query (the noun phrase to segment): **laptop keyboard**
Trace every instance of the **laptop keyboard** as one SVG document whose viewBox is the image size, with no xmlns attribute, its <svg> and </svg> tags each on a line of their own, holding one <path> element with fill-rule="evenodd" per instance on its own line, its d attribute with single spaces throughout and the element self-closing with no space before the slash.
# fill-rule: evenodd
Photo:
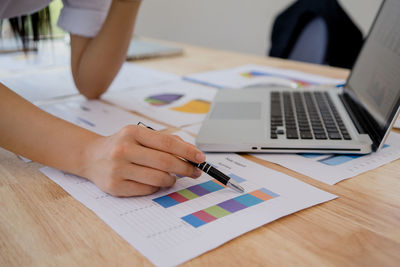
<svg viewBox="0 0 400 267">
<path fill-rule="evenodd" d="M 334 140 L 352 140 L 336 108 L 327 92 L 299 92 L 301 91 L 291 92 L 285 91 L 283 92 L 271 92 L 271 139 L 277 139 L 279 135 L 285 135 L 287 139 L 312 139 L 325 140 L 329 139 Z"/>
</svg>

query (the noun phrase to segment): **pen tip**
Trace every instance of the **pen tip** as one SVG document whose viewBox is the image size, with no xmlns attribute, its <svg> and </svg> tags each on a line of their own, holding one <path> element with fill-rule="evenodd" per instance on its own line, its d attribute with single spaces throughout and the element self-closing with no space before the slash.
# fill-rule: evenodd
<svg viewBox="0 0 400 267">
<path fill-rule="evenodd" d="M 231 178 L 229 182 L 228 180 L 227 186 L 231 188 L 240 193 L 244 193 L 244 188 L 242 187 L 233 180 Z"/>
</svg>

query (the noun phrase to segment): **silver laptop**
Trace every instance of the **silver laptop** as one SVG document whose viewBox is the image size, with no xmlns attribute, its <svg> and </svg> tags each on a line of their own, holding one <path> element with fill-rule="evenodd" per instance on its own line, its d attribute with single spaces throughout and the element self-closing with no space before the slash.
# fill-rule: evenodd
<svg viewBox="0 0 400 267">
<path fill-rule="evenodd" d="M 400 0 L 386 0 L 382 4 L 377 16 L 344 88 L 319 89 L 315 88 L 300 89 L 274 88 L 256 88 L 237 90 L 225 89 L 218 92 L 196 139 L 196 144 L 201 150 L 211 152 L 273 152 L 358 153 L 363 154 L 378 150 L 382 147 L 400 110 Z"/>
</svg>

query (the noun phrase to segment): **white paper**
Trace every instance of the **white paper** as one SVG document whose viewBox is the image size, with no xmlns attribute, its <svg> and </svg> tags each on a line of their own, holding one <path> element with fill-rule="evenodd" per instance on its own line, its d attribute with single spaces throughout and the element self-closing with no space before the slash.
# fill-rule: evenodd
<svg viewBox="0 0 400 267">
<path fill-rule="evenodd" d="M 31 162 L 33 160 L 31 160 L 20 155 L 17 156 L 22 160 L 27 163 Z"/>
<path fill-rule="evenodd" d="M 79 93 L 74 84 L 71 72 L 69 68 L 62 68 L 64 69 L 48 70 L 44 70 L 16 75 L 3 78 L 2 83 L 19 95 L 32 102 L 54 98 L 65 96 L 78 94 Z"/>
<path fill-rule="evenodd" d="M 400 128 L 400 117 L 399 117 L 394 124 L 394 126 L 392 127 L 396 128 Z"/>
<path fill-rule="evenodd" d="M 337 197 L 300 181 L 247 160 L 235 154 L 213 154 L 207 156 L 207 161 L 229 175 L 236 175 L 234 179 L 243 179 L 240 184 L 245 188 L 246 193 L 240 194 L 230 189 L 221 186 L 217 189 L 195 194 L 196 198 L 167 204 L 171 198 L 168 194 L 175 196 L 205 188 L 204 186 L 216 184 L 206 173 L 197 179 L 179 178 L 172 188 L 162 190 L 150 196 L 125 198 L 116 198 L 102 192 L 92 183 L 84 179 L 47 167 L 40 170 L 75 198 L 94 212 L 122 237 L 139 251 L 153 263 L 158 266 L 172 266 L 182 263 L 219 246 L 228 241 L 249 231 L 279 218 Z M 267 189 L 272 199 L 263 201 L 258 198 L 254 198 L 248 194 L 259 189 Z M 199 221 L 204 223 L 199 226 L 197 217 L 199 213 L 208 215 L 207 219 Z M 261 202 L 254 205 L 249 204 L 248 198 Z M 229 203 L 229 208 L 214 207 L 218 204 L 222 205 Z M 210 217 L 209 213 L 214 220 L 205 223 Z M 239 196 L 242 202 L 236 200 L 231 200 Z M 232 209 L 241 209 L 236 212 Z"/>
<path fill-rule="evenodd" d="M 123 110 L 119 108 L 102 102 L 98 100 L 88 100 L 80 99 L 78 100 L 72 100 L 43 105 L 39 107 L 57 117 L 58 117 L 75 124 L 81 127 L 104 136 L 108 136 L 114 134 L 125 126 L 130 125 L 136 125 L 139 121 L 151 126 L 153 129 L 160 130 L 167 128 L 165 126 Z"/>
<path fill-rule="evenodd" d="M 196 124 L 187 126 L 180 128 L 185 131 L 186 131 L 195 135 L 197 135 L 199 132 L 202 124 L 200 123 L 198 124 Z"/>
<path fill-rule="evenodd" d="M 117 105 L 143 114 L 156 120 L 178 127 L 202 122 L 207 114 L 211 103 L 216 93 L 216 89 L 189 82 L 179 81 L 138 89 L 103 95 L 103 99 Z"/>
<path fill-rule="evenodd" d="M 335 184 L 345 179 L 347 179 L 376 168 L 400 158 L 400 134 L 392 132 L 391 133 L 384 148 L 378 152 L 365 155 L 349 155 L 317 154 L 260 154 L 254 153 L 252 156 L 275 163 L 315 179 L 331 185 Z"/>
<path fill-rule="evenodd" d="M 4 54 L 0 54 L 0 69 L 6 70 L 10 73 L 31 71 L 34 70 L 52 68 L 60 66 L 65 66 L 70 64 L 70 49 L 68 45 L 62 40 L 48 41 L 39 42 L 38 52 L 27 52 L 26 54 L 23 52 L 10 53 Z"/>
<path fill-rule="evenodd" d="M 126 62 L 123 65 L 115 79 L 106 93 L 131 88 L 136 88 L 148 86 L 168 82 L 181 80 L 181 76 L 174 74 L 160 71 L 135 64 Z"/>
<path fill-rule="evenodd" d="M 79 92 L 74 83 L 70 67 L 65 67 L 61 69 L 49 70 L 43 70 L 6 77 L 2 78 L 2 83 L 21 96 L 32 102 L 70 95 L 79 94 Z M 116 91 L 152 85 L 164 82 L 171 81 L 180 80 L 179 76 L 173 74 L 161 72 L 147 68 L 142 67 L 131 63 L 124 63 L 119 73 L 114 80 L 107 92 Z"/>
<path fill-rule="evenodd" d="M 343 84 L 345 80 L 330 78 L 318 75 L 315 75 L 293 70 L 268 67 L 256 65 L 245 65 L 234 68 L 198 73 L 186 76 L 184 79 L 219 88 L 242 88 L 260 85 L 275 86 L 282 86 L 291 88 L 295 88 L 307 86 L 326 85 L 336 85 Z"/>
</svg>

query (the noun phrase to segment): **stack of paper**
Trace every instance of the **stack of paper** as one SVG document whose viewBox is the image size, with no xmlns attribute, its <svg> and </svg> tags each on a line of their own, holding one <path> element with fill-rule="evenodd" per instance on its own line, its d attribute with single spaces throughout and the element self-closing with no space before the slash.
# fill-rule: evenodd
<svg viewBox="0 0 400 267">
<path fill-rule="evenodd" d="M 102 98 L 119 106 L 141 113 L 154 119 L 168 124 L 173 126 L 180 127 L 186 125 L 195 124 L 203 121 L 209 110 L 211 102 L 215 96 L 216 90 L 208 87 L 197 84 L 182 81 L 178 81 L 144 88 L 104 95 Z"/>
<path fill-rule="evenodd" d="M 240 194 L 223 186 L 204 173 L 199 179 L 179 178 L 175 186 L 171 188 L 165 188 L 150 196 L 125 198 L 116 198 L 104 193 L 92 183 L 82 178 L 64 173 L 47 167 L 40 170 L 75 198 L 94 212 L 122 237 L 137 249 L 152 262 L 159 266 L 173 266 L 184 262 L 218 246 L 240 235 L 267 223 L 292 213 L 335 198 L 335 196 L 299 181 L 288 176 L 258 165 L 235 154 L 217 154 L 207 156 L 207 160 L 217 168 L 226 173 L 243 186 L 247 192 Z"/>
<path fill-rule="evenodd" d="M 394 125 L 395 128 L 400 128 L 400 118 L 398 118 Z"/>
<path fill-rule="evenodd" d="M 81 127 L 102 135 L 107 136 L 114 134 L 125 126 L 130 125 L 135 125 L 140 122 L 150 125 L 157 130 L 165 129 L 166 127 L 139 116 L 133 114 L 111 105 L 102 102 L 98 100 L 86 100 L 79 98 L 81 99 L 64 101 L 50 104 L 42 105 L 39 107 L 53 115 L 75 124 Z"/>
<path fill-rule="evenodd" d="M 400 134 L 392 132 L 382 150 L 378 152 L 366 155 L 338 154 L 258 154 L 254 153 L 252 155 L 258 158 L 272 162 L 283 166 L 315 179 L 326 183 L 332 185 L 342 180 L 350 178 L 388 163 L 400 158 Z"/>
<path fill-rule="evenodd" d="M 64 67 L 60 69 L 48 70 L 42 70 L 15 75 L 3 78 L 2 83 L 21 96 L 32 102 L 65 96 L 77 94 L 79 93 L 74 83 L 70 68 L 71 67 Z M 176 81 L 181 79 L 180 76 L 168 73 L 158 71 L 148 68 L 143 67 L 130 63 L 124 63 L 119 73 L 114 80 L 107 92 L 124 90 L 153 85 L 165 82 Z"/>
<path fill-rule="evenodd" d="M 56 67 L 65 66 L 70 64 L 70 48 L 64 40 L 55 40 L 53 41 L 43 41 L 39 42 L 38 52 L 18 52 L 12 53 L 0 54 L 0 69 L 6 70 L 8 74 L 11 74 L 27 72 L 34 70 L 55 68 Z"/>
<path fill-rule="evenodd" d="M 294 88 L 307 86 L 328 85 L 339 85 L 344 83 L 343 80 L 324 77 L 325 76 L 314 75 L 298 71 L 287 69 L 283 69 L 254 65 L 246 65 L 235 68 L 219 70 L 193 74 L 183 78 L 189 81 L 196 82 L 219 88 L 242 88 L 261 85 L 268 86 L 276 86 Z"/>
</svg>

